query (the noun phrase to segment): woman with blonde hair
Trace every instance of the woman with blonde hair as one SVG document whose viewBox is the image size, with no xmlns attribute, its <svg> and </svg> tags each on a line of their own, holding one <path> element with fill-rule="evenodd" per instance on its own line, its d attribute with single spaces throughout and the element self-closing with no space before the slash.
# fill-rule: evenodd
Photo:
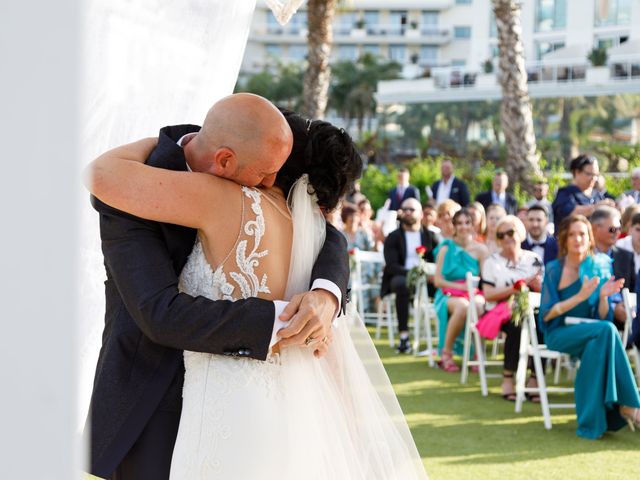
<svg viewBox="0 0 640 480">
<path fill-rule="evenodd" d="M 455 229 L 452 220 L 454 216 L 462 207 L 456 202 L 450 199 L 448 199 L 437 206 L 437 216 L 436 225 L 441 231 L 441 236 L 446 239 L 450 239 L 454 237 Z"/>
<path fill-rule="evenodd" d="M 506 210 L 499 204 L 490 204 L 486 210 L 486 228 L 484 232 L 484 242 L 490 254 L 499 251 L 500 247 L 497 241 L 496 236 L 498 222 L 507 214 Z"/>
<path fill-rule="evenodd" d="M 484 207 L 481 203 L 476 201 L 472 203 L 467 207 L 472 215 L 474 229 L 476 233 L 475 239 L 480 242 L 484 242 L 484 234 L 486 227 L 486 216 Z"/>
</svg>

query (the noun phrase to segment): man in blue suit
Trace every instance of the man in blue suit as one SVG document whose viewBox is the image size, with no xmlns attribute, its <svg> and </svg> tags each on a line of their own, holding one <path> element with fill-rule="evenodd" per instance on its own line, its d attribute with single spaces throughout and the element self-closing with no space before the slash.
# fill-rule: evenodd
<svg viewBox="0 0 640 480">
<path fill-rule="evenodd" d="M 552 236 L 547 234 L 548 212 L 544 206 L 539 204 L 534 204 L 528 209 L 526 219 L 527 235 L 525 240 L 521 245 L 524 250 L 529 250 L 535 252 L 542 258 L 545 265 L 549 262 L 557 258 L 558 252 L 558 247 L 556 239 Z"/>
<path fill-rule="evenodd" d="M 444 160 L 441 165 L 441 170 L 442 178 L 433 183 L 431 187 L 433 198 L 437 205 L 448 199 L 451 199 L 463 207 L 467 206 L 470 201 L 470 196 L 467 185 L 453 174 L 454 170 L 453 163 L 449 160 Z"/>
<path fill-rule="evenodd" d="M 392 211 L 400 209 L 404 200 L 410 198 L 414 198 L 420 202 L 420 193 L 417 187 L 409 184 L 409 170 L 404 167 L 398 171 L 397 176 L 398 184 L 389 192 L 388 197 L 389 202 L 388 209 Z"/>
</svg>

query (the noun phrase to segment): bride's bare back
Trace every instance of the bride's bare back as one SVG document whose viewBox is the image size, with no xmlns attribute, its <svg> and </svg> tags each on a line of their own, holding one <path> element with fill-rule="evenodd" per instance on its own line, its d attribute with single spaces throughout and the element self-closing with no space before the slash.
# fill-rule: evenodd
<svg viewBox="0 0 640 480">
<path fill-rule="evenodd" d="M 214 271 L 219 269 L 226 274 L 228 283 L 235 288 L 230 297 L 237 299 L 250 295 L 269 300 L 282 299 L 286 290 L 289 267 L 292 238 L 292 229 L 291 216 L 282 193 L 278 188 L 262 189 L 242 187 L 231 182 L 225 182 L 229 195 L 222 207 L 213 207 L 220 213 L 211 217 L 199 230 L 199 236 L 208 262 Z"/>
</svg>

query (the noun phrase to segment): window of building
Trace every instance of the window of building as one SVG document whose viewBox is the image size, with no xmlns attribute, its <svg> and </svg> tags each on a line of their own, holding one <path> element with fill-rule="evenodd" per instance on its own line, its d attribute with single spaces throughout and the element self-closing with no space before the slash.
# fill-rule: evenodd
<svg viewBox="0 0 640 480">
<path fill-rule="evenodd" d="M 390 20 L 389 33 L 392 34 L 403 34 L 407 24 L 408 11 L 391 11 L 389 15 Z"/>
<path fill-rule="evenodd" d="M 333 24 L 334 32 L 339 35 L 348 35 L 354 27 L 356 29 L 357 17 L 356 12 L 343 12 L 336 15 Z"/>
<path fill-rule="evenodd" d="M 283 29 L 281 25 L 280 25 L 271 11 L 270 9 L 267 13 L 267 32 L 270 34 L 277 34 L 282 33 Z"/>
<path fill-rule="evenodd" d="M 456 0 L 456 4 L 459 5 L 464 5 L 471 4 L 472 2 L 472 0 Z"/>
<path fill-rule="evenodd" d="M 389 45 L 389 59 L 401 63 L 405 63 L 407 59 L 407 52 L 406 45 Z"/>
<path fill-rule="evenodd" d="M 307 19 L 306 12 L 298 12 L 292 16 L 290 21 L 288 25 L 288 30 L 292 33 L 296 34 L 303 30 L 307 28 Z"/>
<path fill-rule="evenodd" d="M 469 26 L 454 26 L 454 37 L 458 39 L 469 39 L 471 36 L 471 27 Z"/>
<path fill-rule="evenodd" d="M 438 55 L 438 46 L 434 45 L 422 45 L 420 48 L 420 63 L 426 65 L 437 65 Z"/>
<path fill-rule="evenodd" d="M 460 59 L 452 59 L 451 64 L 452 67 L 462 67 L 466 66 L 466 60 Z"/>
<path fill-rule="evenodd" d="M 489 37 L 492 38 L 496 38 L 498 37 L 497 30 L 497 26 L 496 21 L 495 14 L 493 10 L 491 10 L 490 16 L 489 33 Z"/>
<path fill-rule="evenodd" d="M 303 44 L 293 44 L 288 47 L 289 58 L 294 61 L 299 62 L 305 60 L 307 57 L 307 45 Z"/>
<path fill-rule="evenodd" d="M 549 53 L 564 47 L 565 45 L 564 41 L 544 41 L 540 42 L 536 42 L 536 56 L 537 60 L 541 60 L 544 56 Z"/>
<path fill-rule="evenodd" d="M 631 8 L 632 0 L 595 0 L 595 26 L 620 25 L 627 25 L 630 23 L 631 13 Z"/>
<path fill-rule="evenodd" d="M 358 57 L 358 53 L 356 45 L 352 45 L 347 44 L 347 45 L 338 45 L 337 56 L 338 60 L 343 61 L 356 61 Z"/>
<path fill-rule="evenodd" d="M 537 0 L 536 5 L 536 30 L 541 32 L 566 28 L 566 0 Z"/>
<path fill-rule="evenodd" d="M 266 52 L 267 56 L 272 57 L 282 57 L 283 51 L 283 49 L 281 45 L 275 44 L 266 44 L 265 47 Z"/>
<path fill-rule="evenodd" d="M 436 26 L 438 25 L 439 13 L 438 11 L 423 11 L 422 14 L 422 25 L 425 26 Z"/>
</svg>

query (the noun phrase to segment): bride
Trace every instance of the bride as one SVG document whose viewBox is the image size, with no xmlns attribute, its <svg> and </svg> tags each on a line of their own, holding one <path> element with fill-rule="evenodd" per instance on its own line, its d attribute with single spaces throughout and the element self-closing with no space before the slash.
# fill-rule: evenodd
<svg viewBox="0 0 640 480">
<path fill-rule="evenodd" d="M 185 373 L 182 414 L 171 466 L 171 479 L 180 480 L 224 478 L 307 479 L 421 479 L 427 476 L 385 371 L 367 333 L 359 319 L 345 316 L 336 319 L 331 346 L 322 358 L 314 356 L 314 348 L 274 346 L 266 361 L 194 352 L 184 352 Z M 334 209 L 360 173 L 361 160 L 357 157 L 318 156 L 318 145 L 326 146 L 327 141 L 339 141 L 352 146 L 350 136 L 323 121 L 308 122 L 296 115 L 287 115 L 296 142 L 304 145 L 290 156 L 271 188 L 249 188 L 208 174 L 175 172 L 142 165 L 157 143 L 152 138 L 112 150 L 95 160 L 88 170 L 90 190 L 101 201 L 136 216 L 198 228 L 198 239 L 180 277 L 180 288 L 189 295 L 228 300 L 255 297 L 272 300 L 289 298 L 308 289 L 312 266 L 324 241 L 325 223 L 322 211 Z"/>
</svg>

